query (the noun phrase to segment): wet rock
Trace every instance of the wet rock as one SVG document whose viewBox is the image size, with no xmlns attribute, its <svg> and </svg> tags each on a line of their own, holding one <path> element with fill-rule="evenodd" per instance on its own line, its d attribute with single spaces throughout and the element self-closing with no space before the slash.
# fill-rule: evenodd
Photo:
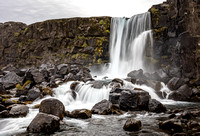
<svg viewBox="0 0 200 136">
<path fill-rule="evenodd" d="M 25 117 L 29 111 L 29 107 L 25 105 L 18 105 L 13 107 L 12 107 L 9 113 L 10 116 L 15 117 Z"/>
<path fill-rule="evenodd" d="M 27 95 L 28 94 L 28 90 L 24 89 L 26 90 L 18 89 L 16 92 L 15 97 L 20 97 L 22 95 Z"/>
<path fill-rule="evenodd" d="M 7 109 L 6 108 L 4 105 L 0 104 L 0 112 Z"/>
<path fill-rule="evenodd" d="M 177 90 L 175 91 L 168 95 L 170 96 L 167 98 L 172 99 L 178 101 L 189 101 L 192 95 L 192 91 L 186 84 L 182 86 Z"/>
<path fill-rule="evenodd" d="M 175 77 L 174 77 L 167 83 L 167 87 L 171 90 L 176 90 L 181 87 L 181 86 L 185 84 L 185 83 L 184 79 Z"/>
<path fill-rule="evenodd" d="M 176 120 L 172 119 L 170 120 L 169 120 L 162 122 L 159 123 L 159 128 L 163 130 L 166 130 L 170 132 L 182 132 L 183 130 L 182 124 Z"/>
<path fill-rule="evenodd" d="M 174 114 L 172 114 L 167 117 L 171 119 L 176 117 L 176 114 L 172 113 Z"/>
<path fill-rule="evenodd" d="M 39 112 L 50 114 L 54 115 L 60 118 L 61 119 L 63 119 L 65 112 L 65 108 L 62 102 L 57 99 L 49 98 L 51 99 L 46 99 L 42 101 L 40 105 Z"/>
<path fill-rule="evenodd" d="M 27 96 L 22 95 L 19 97 L 19 101 L 26 101 L 27 100 Z"/>
<path fill-rule="evenodd" d="M 73 118 L 87 119 L 92 117 L 92 114 L 90 110 L 85 109 L 81 109 L 79 110 L 75 110 L 71 112 L 65 112 L 66 114 L 66 116 Z"/>
<path fill-rule="evenodd" d="M 15 104 L 15 102 L 14 101 L 10 99 L 7 99 L 4 101 L 4 105 L 7 106 Z"/>
<path fill-rule="evenodd" d="M 3 84 L 1 82 L 0 84 L 0 94 L 7 94 L 8 92 L 8 90 L 7 92 Z"/>
<path fill-rule="evenodd" d="M 28 91 L 26 101 L 33 101 L 37 99 L 39 97 L 40 97 L 41 92 L 40 91 L 38 88 L 33 88 Z"/>
<path fill-rule="evenodd" d="M 104 115 L 112 114 L 112 103 L 110 101 L 106 100 L 102 100 L 102 101 L 98 103 L 93 106 L 91 111 L 92 111 L 93 114 L 97 114 Z"/>
<path fill-rule="evenodd" d="M 113 104 L 119 104 L 119 99 L 121 95 L 120 93 L 110 93 L 109 96 L 109 101 Z"/>
<path fill-rule="evenodd" d="M 63 80 L 66 82 L 71 81 L 75 81 L 75 78 L 73 73 L 68 73 L 70 74 L 65 75 Z"/>
<path fill-rule="evenodd" d="M 59 130 L 60 126 L 60 118 L 56 116 L 44 113 L 38 113 L 36 116 L 29 125 L 27 129 L 28 132 L 35 133 L 44 133 L 49 134 L 53 133 L 58 130 Z"/>
<path fill-rule="evenodd" d="M 147 94 L 149 93 L 142 90 L 127 90 L 127 89 L 123 91 L 122 90 L 121 95 L 119 101 L 120 109 L 127 111 L 128 110 L 135 110 L 144 109 L 148 109 L 148 102 L 150 98 L 149 94 Z"/>
<path fill-rule="evenodd" d="M 87 84 L 92 84 L 91 88 L 92 87 L 98 89 L 100 89 L 104 86 L 106 86 L 111 82 L 99 80 L 94 80 L 96 81 L 92 81 Z"/>
<path fill-rule="evenodd" d="M 9 117 L 9 113 L 8 110 L 4 110 L 0 112 L 0 118 L 5 118 Z"/>
<path fill-rule="evenodd" d="M 118 78 L 116 78 L 111 81 L 114 82 L 119 83 L 122 87 L 124 83 L 122 82 L 124 81 Z"/>
<path fill-rule="evenodd" d="M 184 111 L 182 115 L 181 114 L 181 118 L 189 120 L 193 118 L 193 114 L 192 113 L 188 111 Z"/>
<path fill-rule="evenodd" d="M 130 72 L 130 74 L 129 72 L 127 76 L 132 78 L 135 79 L 140 79 L 144 78 L 143 71 L 141 68 L 140 70 L 135 70 Z"/>
<path fill-rule="evenodd" d="M 0 83 L 2 83 L 5 88 L 5 89 L 9 89 L 14 88 L 17 83 L 22 83 L 23 79 L 16 74 L 17 73 L 12 72 L 8 72 L 6 75 L 1 78 L 0 79 Z"/>
<path fill-rule="evenodd" d="M 70 89 L 74 91 L 79 84 L 81 82 L 74 82 L 70 85 Z"/>
<path fill-rule="evenodd" d="M 149 111 L 158 113 L 163 112 L 167 111 L 166 110 L 166 107 L 161 103 L 158 101 L 154 99 L 151 99 L 149 102 L 149 103 L 148 107 Z"/>
<path fill-rule="evenodd" d="M 123 127 L 124 130 L 127 131 L 137 131 L 141 130 L 142 125 L 141 121 L 133 119 L 133 118 L 129 119 L 128 119 Z"/>
<path fill-rule="evenodd" d="M 61 64 L 57 66 L 57 74 L 58 74 L 64 77 L 64 75 L 67 75 L 69 70 L 68 65 L 69 64 Z"/>
<path fill-rule="evenodd" d="M 185 133 L 176 133 L 171 136 L 189 136 Z"/>
</svg>

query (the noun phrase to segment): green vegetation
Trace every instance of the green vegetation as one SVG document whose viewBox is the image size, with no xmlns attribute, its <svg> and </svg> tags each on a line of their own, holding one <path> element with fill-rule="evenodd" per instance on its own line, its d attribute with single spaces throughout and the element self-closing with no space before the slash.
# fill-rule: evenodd
<svg viewBox="0 0 200 136">
<path fill-rule="evenodd" d="M 18 82 L 18 84 L 16 86 L 17 89 L 24 90 L 24 89 L 27 85 L 32 83 L 32 81 L 28 80 L 21 86 Z"/>
<path fill-rule="evenodd" d="M 22 48 L 23 46 L 22 42 L 19 42 L 18 45 L 19 48 Z"/>
<path fill-rule="evenodd" d="M 17 32 L 13 34 L 15 35 L 13 36 L 17 37 L 21 34 Z"/>
</svg>

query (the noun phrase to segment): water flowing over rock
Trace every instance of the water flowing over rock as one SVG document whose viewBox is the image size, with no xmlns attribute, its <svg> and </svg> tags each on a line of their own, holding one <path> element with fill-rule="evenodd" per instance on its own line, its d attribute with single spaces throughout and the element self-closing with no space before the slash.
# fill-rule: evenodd
<svg viewBox="0 0 200 136">
<path fill-rule="evenodd" d="M 148 12 L 146 13 L 134 16 L 129 19 L 125 18 L 112 18 L 111 23 L 110 49 L 111 67 L 110 71 L 113 75 L 117 74 L 122 75 L 122 73 L 126 75 L 126 74 L 132 70 L 135 70 L 142 69 L 146 71 L 150 71 L 152 70 L 150 66 L 149 65 L 145 65 L 145 56 L 149 57 L 150 54 L 151 56 L 151 51 L 147 51 L 148 49 L 151 50 L 151 49 L 153 45 L 153 38 L 150 28 L 151 30 L 151 22 L 150 13 Z"/>
</svg>

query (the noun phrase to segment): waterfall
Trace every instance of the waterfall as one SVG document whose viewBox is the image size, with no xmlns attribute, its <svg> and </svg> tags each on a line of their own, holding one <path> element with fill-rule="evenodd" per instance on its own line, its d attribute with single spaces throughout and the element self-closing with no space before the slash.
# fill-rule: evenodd
<svg viewBox="0 0 200 136">
<path fill-rule="evenodd" d="M 110 47 L 110 55 L 111 67 L 109 73 L 111 73 L 111 75 L 119 75 L 126 76 L 128 72 L 132 71 L 133 70 L 143 69 L 144 71 L 149 72 L 151 68 L 147 66 L 145 66 L 144 61 L 144 55 L 149 53 L 144 50 L 148 47 L 152 47 L 153 45 L 153 38 L 151 30 L 151 19 L 150 14 L 148 11 L 147 13 L 136 15 L 130 18 L 131 19 L 123 18 L 112 18 L 111 23 Z"/>
</svg>

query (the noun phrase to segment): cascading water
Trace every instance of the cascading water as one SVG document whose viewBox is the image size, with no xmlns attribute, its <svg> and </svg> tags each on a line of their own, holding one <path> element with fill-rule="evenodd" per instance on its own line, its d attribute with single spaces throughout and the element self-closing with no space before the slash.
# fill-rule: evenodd
<svg viewBox="0 0 200 136">
<path fill-rule="evenodd" d="M 110 47 L 110 53 L 111 67 L 109 71 L 110 74 L 116 76 L 116 75 L 120 76 L 125 77 L 127 73 L 133 70 L 143 69 L 144 71 L 149 72 L 151 68 L 149 67 L 145 67 L 144 63 L 145 49 L 145 48 L 154 46 L 153 45 L 153 38 L 151 30 L 151 19 L 150 14 L 148 11 L 147 13 L 136 15 L 130 18 L 131 19 L 123 18 L 112 18 L 111 22 L 111 26 Z"/>
</svg>

